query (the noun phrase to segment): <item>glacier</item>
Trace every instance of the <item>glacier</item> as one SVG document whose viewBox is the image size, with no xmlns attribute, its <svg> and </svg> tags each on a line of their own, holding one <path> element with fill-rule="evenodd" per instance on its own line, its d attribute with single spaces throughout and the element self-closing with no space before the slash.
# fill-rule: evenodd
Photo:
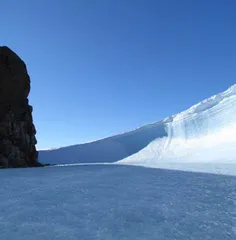
<svg viewBox="0 0 236 240">
<path fill-rule="evenodd" d="M 215 172 L 220 173 L 236 174 L 236 95 L 236 84 L 225 91 L 213 96 L 193 106 L 187 110 L 158 122 L 144 126 L 133 131 L 100 140 L 94 142 L 39 152 L 39 160 L 43 163 L 65 164 L 78 163 L 110 163 L 136 165 L 147 167 L 152 167 L 182 170 Z"/>
</svg>

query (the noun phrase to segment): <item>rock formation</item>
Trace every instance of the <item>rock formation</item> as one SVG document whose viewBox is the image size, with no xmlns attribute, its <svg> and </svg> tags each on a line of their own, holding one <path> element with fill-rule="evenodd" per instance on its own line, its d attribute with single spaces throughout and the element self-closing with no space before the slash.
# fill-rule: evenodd
<svg viewBox="0 0 236 240">
<path fill-rule="evenodd" d="M 20 58 L 20 57 L 7 47 L 0 47 L 0 167 L 26 167 L 41 166 L 38 162 L 38 153 L 35 146 L 37 142 L 35 136 L 36 132 L 32 117 L 32 107 L 28 103 L 28 95 L 30 91 L 30 80 L 25 63 Z"/>
</svg>

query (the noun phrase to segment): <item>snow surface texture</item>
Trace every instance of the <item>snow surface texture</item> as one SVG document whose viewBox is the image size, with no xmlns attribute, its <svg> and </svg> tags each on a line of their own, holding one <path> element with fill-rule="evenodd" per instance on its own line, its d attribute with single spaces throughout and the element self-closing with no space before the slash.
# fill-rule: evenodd
<svg viewBox="0 0 236 240">
<path fill-rule="evenodd" d="M 25 169 L 7 169 L 0 172 L 1 187 L 0 192 L 0 240 L 62 240 L 66 239 L 71 240 L 117 240 L 147 240 L 201 240 L 236 240 L 236 226 L 235 222 L 236 214 L 235 190 L 236 186 L 236 177 L 230 176 L 164 170 L 126 166 L 103 166 L 56 167 Z"/>
<path fill-rule="evenodd" d="M 74 163 L 89 163 L 108 162 L 110 163 L 118 161 L 119 164 L 140 165 L 140 166 L 187 170 L 194 171 L 218 172 L 219 173 L 236 174 L 235 168 L 236 164 L 236 85 L 234 85 L 226 91 L 216 95 L 198 104 L 183 112 L 165 119 L 159 122 L 145 126 L 133 131 L 90 143 L 78 145 L 52 150 L 44 151 L 40 151 L 39 156 L 39 161 L 43 163 L 65 164 Z"/>
</svg>

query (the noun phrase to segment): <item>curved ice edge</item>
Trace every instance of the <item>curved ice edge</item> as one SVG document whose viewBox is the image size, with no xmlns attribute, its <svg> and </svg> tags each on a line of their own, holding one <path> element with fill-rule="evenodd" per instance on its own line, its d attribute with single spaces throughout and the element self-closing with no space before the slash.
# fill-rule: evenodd
<svg viewBox="0 0 236 240">
<path fill-rule="evenodd" d="M 121 165 L 117 163 L 100 162 L 99 162 L 97 163 L 80 163 L 64 164 L 57 164 L 53 166 L 50 167 L 61 167 L 76 166 L 85 166 L 89 165 L 87 166 L 94 165 Z"/>
<path fill-rule="evenodd" d="M 236 176 L 236 163 L 229 163 L 231 162 L 225 163 L 193 163 L 195 162 L 189 163 L 161 163 L 156 166 L 146 166 L 137 163 L 131 164 L 123 162 L 117 162 L 111 163 L 103 162 L 101 163 L 82 163 L 64 164 L 60 164 L 48 167 L 60 167 L 81 166 L 90 166 L 99 165 L 104 166 L 102 165 L 119 166 L 124 166 L 137 167 L 148 168 L 161 169 L 179 171 L 186 172 L 205 173 L 221 175 L 225 175 Z"/>
<path fill-rule="evenodd" d="M 230 163 L 232 162 L 224 163 L 215 163 L 217 162 L 212 163 L 208 162 L 202 163 L 193 162 L 183 163 L 174 162 L 170 163 L 160 163 L 156 165 L 153 166 L 143 165 L 143 163 L 134 163 L 120 162 L 116 165 L 121 165 L 132 166 L 148 168 L 154 168 L 161 169 L 179 171 L 185 172 L 206 173 L 210 174 L 223 175 L 236 176 L 236 163 Z"/>
</svg>

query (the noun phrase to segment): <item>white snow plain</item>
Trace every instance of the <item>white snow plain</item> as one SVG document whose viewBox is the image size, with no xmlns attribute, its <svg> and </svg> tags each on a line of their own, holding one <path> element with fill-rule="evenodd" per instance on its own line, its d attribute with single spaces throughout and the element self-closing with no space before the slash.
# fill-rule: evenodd
<svg viewBox="0 0 236 240">
<path fill-rule="evenodd" d="M 201 173 L 194 173 L 129 166 L 101 165 L 85 166 L 36 168 L 28 169 L 8 169 L 0 171 L 1 186 L 0 191 L 0 240 L 65 240 L 128 240 L 132 239 L 139 240 L 232 240 L 236 239 L 236 197 L 235 193 L 236 185 L 236 177 Z"/>
<path fill-rule="evenodd" d="M 64 164 L 87 163 L 112 163 L 134 165 L 149 167 L 185 170 L 227 174 L 236 175 L 236 156 L 235 152 L 236 146 L 236 85 L 234 85 L 227 90 L 197 104 L 185 111 L 167 118 L 159 122 L 147 125 L 133 131 L 89 143 L 77 145 L 39 152 L 39 159 L 41 163 Z"/>
</svg>

